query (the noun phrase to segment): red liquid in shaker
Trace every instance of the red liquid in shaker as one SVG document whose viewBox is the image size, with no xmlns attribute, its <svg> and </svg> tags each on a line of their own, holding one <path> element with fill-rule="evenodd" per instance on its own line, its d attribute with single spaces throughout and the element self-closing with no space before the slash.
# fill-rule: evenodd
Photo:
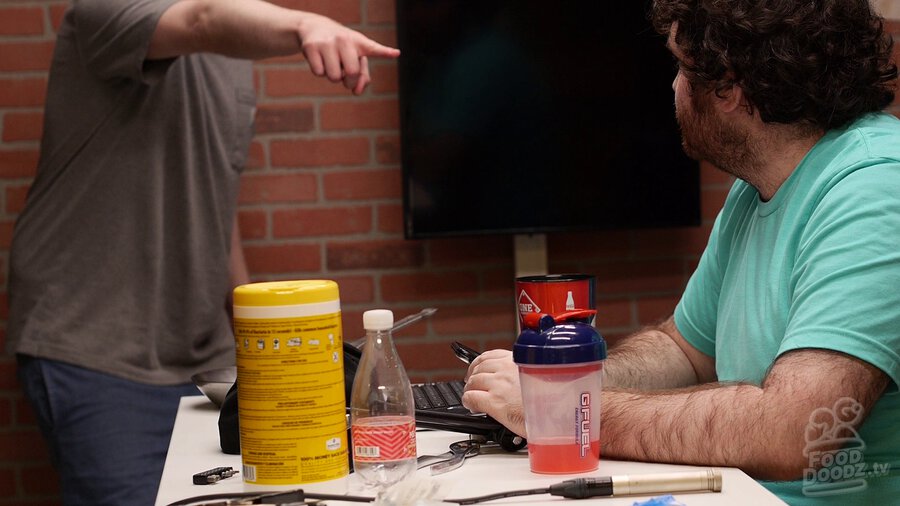
<svg viewBox="0 0 900 506">
<path fill-rule="evenodd" d="M 528 448 L 530 459 L 531 471 L 538 473 L 553 474 L 565 474 L 594 471 L 598 468 L 600 452 L 600 443 L 598 439 L 590 443 L 590 452 L 581 458 L 581 445 L 573 443 L 563 444 L 536 444 L 529 441 Z"/>
</svg>

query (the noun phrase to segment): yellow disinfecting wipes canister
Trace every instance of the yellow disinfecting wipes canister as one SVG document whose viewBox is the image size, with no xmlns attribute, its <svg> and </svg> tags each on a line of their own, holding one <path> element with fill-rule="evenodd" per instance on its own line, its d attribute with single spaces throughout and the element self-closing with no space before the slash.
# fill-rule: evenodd
<svg viewBox="0 0 900 506">
<path fill-rule="evenodd" d="M 349 472 L 347 428 L 345 405 L 340 303 L 337 283 L 327 280 L 299 280 L 246 284 L 234 289 L 234 323 L 238 388 L 238 409 L 244 482 L 259 485 L 297 485 L 345 479 Z"/>
</svg>

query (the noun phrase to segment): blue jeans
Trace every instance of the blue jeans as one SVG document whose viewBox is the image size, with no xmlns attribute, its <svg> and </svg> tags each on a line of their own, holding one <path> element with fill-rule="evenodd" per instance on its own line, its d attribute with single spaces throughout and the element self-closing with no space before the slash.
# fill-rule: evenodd
<svg viewBox="0 0 900 506">
<path fill-rule="evenodd" d="M 180 396 L 200 394 L 193 384 L 166 386 L 145 385 L 60 362 L 18 355 L 18 376 L 24 392 L 34 410 L 60 476 L 62 501 L 66 505 L 118 505 L 137 506 L 154 504 L 165 460 Z"/>
</svg>

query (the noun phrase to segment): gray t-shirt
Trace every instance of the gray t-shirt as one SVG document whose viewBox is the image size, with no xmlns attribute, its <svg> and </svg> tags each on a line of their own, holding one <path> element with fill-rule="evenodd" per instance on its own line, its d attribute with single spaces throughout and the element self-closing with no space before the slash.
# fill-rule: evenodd
<svg viewBox="0 0 900 506">
<path fill-rule="evenodd" d="M 251 63 L 209 54 L 197 54 L 164 61 L 145 61 L 147 48 L 160 16 L 176 0 L 74 0 L 61 26 L 51 67 L 38 172 L 15 230 L 10 259 L 8 349 L 14 352 L 67 362 L 147 384 L 185 383 L 194 372 L 234 364 L 233 343 L 226 305 L 231 229 L 235 216 L 239 179 L 251 139 L 255 100 Z"/>
</svg>

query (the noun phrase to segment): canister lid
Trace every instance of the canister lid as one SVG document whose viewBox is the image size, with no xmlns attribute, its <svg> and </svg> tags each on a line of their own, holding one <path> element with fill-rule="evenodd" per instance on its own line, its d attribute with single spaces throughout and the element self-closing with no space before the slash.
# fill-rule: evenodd
<svg viewBox="0 0 900 506">
<path fill-rule="evenodd" d="M 607 355 L 606 344 L 599 332 L 590 324 L 581 322 L 563 323 L 557 325 L 552 316 L 544 315 L 540 318 L 540 331 L 533 328 L 527 328 L 520 334 L 513 347 L 513 358 L 515 363 L 520 364 L 550 365 L 557 364 L 572 364 L 593 362 L 605 359 Z"/>
<path fill-rule="evenodd" d="M 590 281 L 593 286 L 594 276 L 587 274 L 548 274 L 546 275 L 525 276 L 516 278 L 516 282 L 537 283 L 554 283 L 565 282 Z"/>
<path fill-rule="evenodd" d="M 338 285 L 332 280 L 287 280 L 281 281 L 253 283 L 239 286 L 234 289 L 233 300 L 235 306 L 271 306 L 309 304 L 334 301 L 339 299 Z"/>
</svg>

